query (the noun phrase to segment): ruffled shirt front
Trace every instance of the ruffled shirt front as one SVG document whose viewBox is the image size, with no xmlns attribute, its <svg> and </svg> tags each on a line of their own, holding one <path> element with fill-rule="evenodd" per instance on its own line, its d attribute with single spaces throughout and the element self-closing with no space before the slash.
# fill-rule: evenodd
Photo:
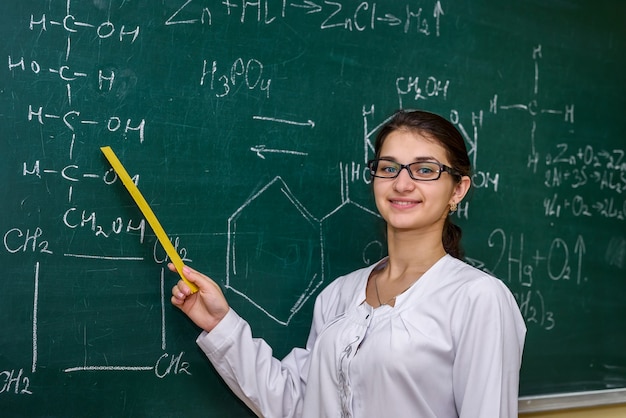
<svg viewBox="0 0 626 418">
<path fill-rule="evenodd" d="M 451 417 L 516 417 L 520 364 L 525 335 L 525 325 L 513 296 L 501 281 L 446 254 L 412 286 L 395 300 L 395 306 L 384 305 L 375 309 L 364 302 L 368 278 L 375 265 L 359 270 L 335 280 L 317 296 L 311 331 L 305 348 L 296 348 L 281 361 L 273 357 L 271 349 L 262 339 L 252 338 L 249 326 L 232 309 L 214 330 L 199 337 L 198 342 L 226 383 L 258 416 L 273 417 Z"/>
</svg>

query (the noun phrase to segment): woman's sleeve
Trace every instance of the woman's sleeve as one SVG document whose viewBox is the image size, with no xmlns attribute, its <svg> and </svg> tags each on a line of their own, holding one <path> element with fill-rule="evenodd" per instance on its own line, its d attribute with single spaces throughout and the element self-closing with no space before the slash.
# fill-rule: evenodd
<svg viewBox="0 0 626 418">
<path fill-rule="evenodd" d="M 226 316 L 210 333 L 204 332 L 198 337 L 197 342 L 230 389 L 258 416 L 271 417 L 291 417 L 300 415 L 303 401 L 309 350 L 296 347 L 281 361 L 273 357 L 272 349 L 264 340 L 252 337 L 250 326 L 231 308 Z"/>
<path fill-rule="evenodd" d="M 513 418 L 518 416 L 518 403 L 519 375 L 526 328 L 518 307 L 510 291 L 500 282 L 490 278 L 472 286 L 455 317 L 457 338 L 455 362 L 453 368 L 453 383 L 457 410 L 461 418 L 477 417 L 490 418 Z"/>
</svg>

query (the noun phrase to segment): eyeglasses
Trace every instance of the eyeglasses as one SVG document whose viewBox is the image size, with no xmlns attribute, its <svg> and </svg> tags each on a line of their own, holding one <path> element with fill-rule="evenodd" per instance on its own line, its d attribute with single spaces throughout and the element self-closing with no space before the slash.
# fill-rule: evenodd
<svg viewBox="0 0 626 418">
<path fill-rule="evenodd" d="M 447 172 L 451 175 L 460 178 L 461 174 L 456 170 L 446 165 L 435 162 L 416 162 L 408 164 L 401 164 L 392 160 L 383 158 L 371 160 L 367 163 L 372 176 L 382 178 L 396 178 L 400 173 L 402 169 L 406 169 L 412 179 L 420 181 L 431 181 L 438 180 L 443 172 Z"/>
</svg>

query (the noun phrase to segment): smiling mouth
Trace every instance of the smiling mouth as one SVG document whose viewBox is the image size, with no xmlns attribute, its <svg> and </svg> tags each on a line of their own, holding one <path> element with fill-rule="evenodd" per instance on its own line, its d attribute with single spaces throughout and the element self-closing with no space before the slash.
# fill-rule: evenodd
<svg viewBox="0 0 626 418">
<path fill-rule="evenodd" d="M 415 201 L 404 201 L 394 200 L 390 200 L 390 203 L 397 206 L 411 206 L 416 205 L 421 202 Z"/>
</svg>

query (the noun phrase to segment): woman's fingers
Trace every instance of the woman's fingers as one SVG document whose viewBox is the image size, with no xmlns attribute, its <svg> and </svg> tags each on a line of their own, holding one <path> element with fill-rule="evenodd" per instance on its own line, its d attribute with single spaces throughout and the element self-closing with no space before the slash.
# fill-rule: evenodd
<svg viewBox="0 0 626 418">
<path fill-rule="evenodd" d="M 221 320 L 229 310 L 229 306 L 223 294 L 219 285 L 207 276 L 188 266 L 184 266 L 182 272 L 186 280 L 180 280 L 172 289 L 171 303 L 180 309 L 197 325 L 207 331 L 212 330 Z M 186 281 L 193 284 L 198 288 L 198 292 L 193 292 Z M 176 271 L 175 266 L 171 263 L 167 265 L 171 271 Z"/>
</svg>

